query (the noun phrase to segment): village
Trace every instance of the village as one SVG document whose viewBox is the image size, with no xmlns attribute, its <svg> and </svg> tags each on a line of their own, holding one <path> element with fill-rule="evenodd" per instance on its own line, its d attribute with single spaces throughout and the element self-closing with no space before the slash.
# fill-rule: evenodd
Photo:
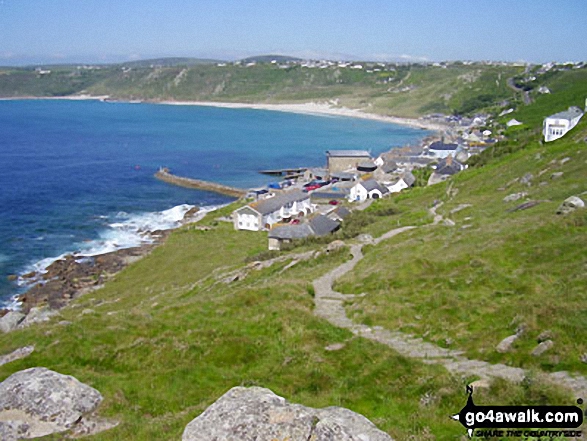
<svg viewBox="0 0 587 441">
<path fill-rule="evenodd" d="M 446 122 L 450 124 L 440 138 L 436 137 L 427 138 L 419 145 L 392 149 L 375 158 L 366 150 L 326 150 L 326 166 L 322 168 L 305 168 L 270 171 L 265 173 L 283 176 L 283 180 L 249 191 L 245 197 L 252 202 L 232 212 L 232 220 L 235 230 L 268 231 L 268 250 L 281 250 L 284 244 L 314 236 L 325 236 L 336 232 L 349 214 L 354 210 L 364 210 L 375 200 L 391 196 L 416 185 L 416 170 L 428 168 L 431 172 L 423 174 L 428 180 L 420 185 L 433 185 L 444 181 L 467 168 L 468 159 L 496 143 L 500 139 L 489 130 L 481 130 L 477 127 L 485 127 L 489 117 L 485 114 L 469 119 L 450 117 Z M 544 142 L 550 142 L 562 137 L 578 123 L 584 112 L 576 106 L 547 117 L 543 121 Z M 443 116 L 432 115 L 428 118 L 439 118 Z M 506 125 L 510 128 L 513 124 L 509 121 Z"/>
</svg>

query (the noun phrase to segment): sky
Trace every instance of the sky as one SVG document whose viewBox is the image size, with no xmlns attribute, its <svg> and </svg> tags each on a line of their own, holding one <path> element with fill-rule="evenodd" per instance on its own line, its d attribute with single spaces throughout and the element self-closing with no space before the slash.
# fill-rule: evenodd
<svg viewBox="0 0 587 441">
<path fill-rule="evenodd" d="M 544 0 L 318 0 L 38 0 L 0 0 L 0 65 L 119 62 L 162 57 L 190 57 L 232 60 L 254 55 L 277 54 L 297 56 L 302 58 L 420 62 L 427 61 L 475 60 L 543 62 L 587 61 L 587 0 L 548 1 Z"/>
</svg>

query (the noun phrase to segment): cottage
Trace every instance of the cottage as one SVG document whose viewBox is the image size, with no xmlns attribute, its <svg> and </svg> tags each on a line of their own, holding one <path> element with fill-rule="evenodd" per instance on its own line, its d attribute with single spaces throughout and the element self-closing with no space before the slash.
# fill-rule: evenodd
<svg viewBox="0 0 587 441">
<path fill-rule="evenodd" d="M 410 172 L 406 172 L 396 181 L 386 186 L 390 193 L 394 193 L 399 192 L 404 189 L 413 186 L 416 180 L 415 176 Z"/>
<path fill-rule="evenodd" d="M 551 142 L 564 136 L 569 131 L 576 126 L 583 115 L 583 113 L 579 107 L 570 107 L 567 111 L 561 112 L 550 116 L 545 119 L 543 123 L 543 134 L 546 142 Z"/>
<path fill-rule="evenodd" d="M 358 164 L 364 161 L 371 161 L 371 156 L 367 151 L 361 150 L 330 150 L 326 152 L 327 160 L 327 166 L 328 170 L 331 174 L 335 172 L 341 172 L 356 168 Z"/>
<path fill-rule="evenodd" d="M 292 217 L 299 216 L 303 216 L 312 213 L 314 209 L 311 203 L 309 194 L 298 190 L 294 190 L 280 194 L 276 196 L 249 204 L 234 211 L 233 216 L 234 228 L 238 230 L 244 230 L 257 231 L 270 228 L 273 224 Z"/>
<path fill-rule="evenodd" d="M 358 182 L 350 189 L 349 200 L 352 201 L 364 201 L 367 199 L 378 199 L 389 193 L 389 191 L 386 187 L 381 185 L 373 179 L 369 179 L 367 180 Z"/>
<path fill-rule="evenodd" d="M 449 144 L 445 143 L 441 141 L 438 141 L 431 144 L 430 145 L 428 150 L 430 154 L 438 158 L 445 158 L 450 155 L 454 155 L 458 145 L 453 143 Z"/>
<path fill-rule="evenodd" d="M 454 157 L 450 156 L 438 162 L 435 170 L 431 175 L 428 181 L 428 185 L 433 185 L 437 183 L 442 182 L 449 178 L 451 176 L 459 172 L 464 169 L 464 166 L 453 158 Z"/>
<path fill-rule="evenodd" d="M 319 214 L 310 219 L 305 223 L 294 225 L 280 225 L 276 226 L 269 231 L 268 238 L 268 250 L 280 250 L 283 244 L 290 243 L 294 240 L 303 239 L 312 236 L 323 236 L 334 232 L 340 227 L 340 223 L 326 216 Z"/>
</svg>

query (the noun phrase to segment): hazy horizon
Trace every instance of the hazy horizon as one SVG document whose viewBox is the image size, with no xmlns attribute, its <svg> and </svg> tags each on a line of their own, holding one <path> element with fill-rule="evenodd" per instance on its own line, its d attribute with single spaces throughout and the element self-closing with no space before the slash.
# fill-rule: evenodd
<svg viewBox="0 0 587 441">
<path fill-rule="evenodd" d="M 257 55 L 278 54 L 308 59 L 318 59 L 402 62 L 479 61 L 544 63 L 587 60 L 587 47 L 579 42 L 587 40 L 587 28 L 584 24 L 587 8 L 585 0 L 571 0 L 555 5 L 545 0 L 524 0 L 515 2 L 500 0 L 471 2 L 463 0 L 448 0 L 439 4 L 427 1 L 369 0 L 355 2 L 348 0 L 312 2 L 308 0 L 282 4 L 265 0 L 242 2 L 235 0 L 219 0 L 213 4 L 180 0 L 169 3 L 153 0 L 117 2 L 113 0 L 48 0 L 42 3 L 31 0 L 0 0 L 0 65 L 15 66 L 38 64 L 105 64 L 157 58 L 181 57 L 215 59 L 231 61 Z"/>
</svg>

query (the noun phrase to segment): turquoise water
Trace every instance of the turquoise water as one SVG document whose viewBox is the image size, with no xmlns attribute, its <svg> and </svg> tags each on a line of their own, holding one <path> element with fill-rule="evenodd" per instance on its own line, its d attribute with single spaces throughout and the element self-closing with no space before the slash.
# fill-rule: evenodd
<svg viewBox="0 0 587 441">
<path fill-rule="evenodd" d="M 304 166 L 324 166 L 325 151 L 331 149 L 366 149 L 375 155 L 392 147 L 413 143 L 428 134 L 424 131 L 368 120 L 307 115 L 247 109 L 114 103 L 91 101 L 26 100 L 22 101 L 0 101 L 0 283 L 0 301 L 6 301 L 25 287 L 9 281 L 7 276 L 41 268 L 63 253 L 76 252 L 95 254 L 138 244 L 143 240 L 142 231 L 171 227 L 191 205 L 206 207 L 229 203 L 232 199 L 217 194 L 175 187 L 156 180 L 153 175 L 160 166 L 167 166 L 176 174 L 242 187 L 256 186 L 268 183 L 272 179 L 257 172 L 262 169 Z"/>
</svg>

